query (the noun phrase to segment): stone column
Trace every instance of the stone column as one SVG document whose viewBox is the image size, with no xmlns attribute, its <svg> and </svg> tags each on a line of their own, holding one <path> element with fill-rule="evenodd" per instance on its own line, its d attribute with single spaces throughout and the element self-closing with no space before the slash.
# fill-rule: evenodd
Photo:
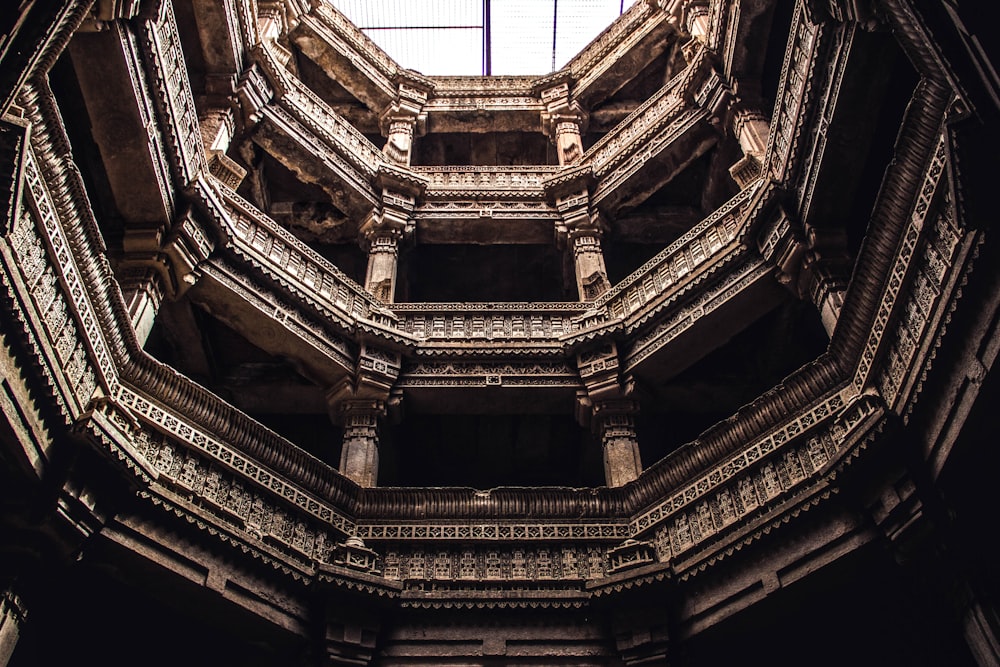
<svg viewBox="0 0 1000 667">
<path fill-rule="evenodd" d="M 586 389 L 577 395 L 577 420 L 585 425 L 589 422 L 593 432 L 601 439 L 606 485 L 610 487 L 622 486 L 638 478 L 642 470 L 641 458 L 635 428 L 634 416 L 638 413 L 638 402 L 631 398 L 634 383 L 631 377 L 621 376 L 617 348 L 614 343 L 607 343 L 601 347 L 581 353 L 576 359 L 581 380 Z"/>
<path fill-rule="evenodd" d="M 570 99 L 568 82 L 563 82 L 542 91 L 541 96 L 545 108 L 542 112 L 542 127 L 555 146 L 559 165 L 564 166 L 576 163 L 583 154 L 582 135 L 588 118 L 577 102 Z"/>
<path fill-rule="evenodd" d="M 396 77 L 397 89 L 397 98 L 380 116 L 380 129 L 387 140 L 382 152 L 393 162 L 402 166 L 409 166 L 411 162 L 414 136 L 424 133 L 426 122 L 426 114 L 422 109 L 433 87 L 430 82 L 414 74 L 402 72 Z"/>
<path fill-rule="evenodd" d="M 557 199 L 556 205 L 562 217 L 562 224 L 558 232 L 560 238 L 572 251 L 578 293 L 581 301 L 592 301 L 608 290 L 610 286 L 603 256 L 601 241 L 603 234 L 598 215 L 590 211 L 588 192 L 582 191 L 564 198 Z"/>
<path fill-rule="evenodd" d="M 27 611 L 21 599 L 10 587 L 0 593 L 0 667 L 6 667 L 13 653 L 20 635 L 20 630 L 27 616 Z"/>
<path fill-rule="evenodd" d="M 394 299 L 398 261 L 398 245 L 401 238 L 413 230 L 413 222 L 411 217 L 413 206 L 412 200 L 404 201 L 392 196 L 393 203 L 389 205 L 384 204 L 377 210 L 372 212 L 361 226 L 362 243 L 368 252 L 368 263 L 365 282 L 365 288 L 381 301 L 391 304 Z M 383 197 L 384 203 L 387 198 Z"/>
<path fill-rule="evenodd" d="M 596 430 L 601 439 L 606 482 L 609 487 L 621 486 L 636 479 L 641 472 L 642 466 L 635 426 L 634 416 L 638 411 L 638 404 L 633 400 L 621 400 L 599 401 L 593 406 L 593 417 L 596 421 Z"/>
<path fill-rule="evenodd" d="M 374 487 L 377 483 L 379 458 L 378 453 L 378 420 L 385 412 L 384 402 L 377 400 L 350 400 L 344 402 L 343 411 L 344 431 L 340 467 L 340 472 L 364 487 Z"/>
<path fill-rule="evenodd" d="M 391 396 L 393 386 L 400 373 L 402 359 L 399 353 L 374 347 L 364 342 L 360 348 L 354 377 L 327 391 L 327 398 L 331 418 L 344 427 L 340 464 L 340 472 L 362 486 L 369 487 L 376 485 L 378 476 L 379 421 L 387 415 L 387 406 L 392 402 L 398 403 L 399 396 Z"/>
<path fill-rule="evenodd" d="M 590 166 L 578 166 L 562 172 L 544 184 L 547 195 L 555 204 L 561 218 L 555 229 L 557 244 L 573 253 L 574 272 L 580 301 L 592 301 L 608 290 L 610 286 L 605 266 L 601 244 L 604 229 L 599 214 L 590 208 L 589 193 L 594 178 Z"/>
<path fill-rule="evenodd" d="M 765 117 L 760 112 L 743 109 L 738 111 L 733 115 L 731 123 L 731 130 L 738 141 L 743 152 L 744 157 L 730 168 L 730 174 L 741 188 L 745 187 L 760 175 L 767 146 L 769 134 L 769 125 Z"/>
<path fill-rule="evenodd" d="M 364 239 L 368 249 L 368 262 L 364 287 L 373 294 L 375 298 L 386 303 L 392 303 L 394 299 L 398 260 L 398 242 L 403 232 L 383 223 L 383 218 L 374 212 L 366 221 L 363 228 Z"/>
</svg>

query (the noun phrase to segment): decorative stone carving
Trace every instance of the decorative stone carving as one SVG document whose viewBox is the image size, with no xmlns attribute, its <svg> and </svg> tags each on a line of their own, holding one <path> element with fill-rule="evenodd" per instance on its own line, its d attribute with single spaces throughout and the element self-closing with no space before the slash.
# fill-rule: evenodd
<svg viewBox="0 0 1000 667">
<path fill-rule="evenodd" d="M 557 156 L 560 166 L 575 164 L 583 156 L 583 149 L 581 135 L 586 129 L 586 115 L 578 103 L 570 98 L 568 82 L 563 82 L 551 88 L 545 89 L 540 94 L 545 107 L 542 113 L 542 127 L 556 147 Z"/>
<path fill-rule="evenodd" d="M 391 162 L 404 166 L 410 166 L 414 136 L 425 131 L 427 115 L 423 110 L 431 89 L 425 81 L 415 76 L 405 76 L 401 70 L 397 75 L 398 92 L 396 99 L 380 116 L 380 128 L 387 140 L 383 151 Z"/>
<path fill-rule="evenodd" d="M 652 544 L 647 541 L 629 539 L 609 551 L 608 556 L 609 564 L 608 575 L 616 574 L 628 569 L 655 562 L 655 556 Z"/>
<path fill-rule="evenodd" d="M 745 156 L 730 168 L 730 174 L 740 188 L 745 188 L 761 174 L 769 135 L 769 127 L 767 121 L 761 113 L 745 110 L 741 110 L 734 114 L 731 122 L 733 135 L 735 135 Z"/>
</svg>

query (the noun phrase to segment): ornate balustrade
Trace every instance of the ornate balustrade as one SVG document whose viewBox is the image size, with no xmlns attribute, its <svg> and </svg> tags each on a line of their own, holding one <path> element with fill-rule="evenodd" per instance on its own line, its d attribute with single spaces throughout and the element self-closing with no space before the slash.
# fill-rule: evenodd
<svg viewBox="0 0 1000 667">
<path fill-rule="evenodd" d="M 481 196 L 528 198 L 544 198 L 543 179 L 559 171 L 559 166 L 415 166 L 412 170 L 428 179 L 426 195 L 429 198 L 441 198 L 472 193 Z"/>
<path fill-rule="evenodd" d="M 764 182 L 759 180 L 753 185 L 745 189 L 594 302 L 595 308 L 603 309 L 607 320 L 625 319 L 628 331 L 647 318 L 652 305 L 658 306 L 675 297 L 692 278 L 709 266 L 717 264 L 722 257 L 741 250 L 744 234 L 750 222 L 746 215 L 755 199 L 764 188 Z"/>
<path fill-rule="evenodd" d="M 590 305 L 576 302 L 560 303 L 528 302 L 522 303 L 427 303 L 393 304 L 392 309 L 398 318 L 398 328 L 419 340 L 431 342 L 458 341 L 481 345 L 491 343 L 543 340 L 556 341 L 579 330 L 578 318 L 588 310 Z"/>
</svg>

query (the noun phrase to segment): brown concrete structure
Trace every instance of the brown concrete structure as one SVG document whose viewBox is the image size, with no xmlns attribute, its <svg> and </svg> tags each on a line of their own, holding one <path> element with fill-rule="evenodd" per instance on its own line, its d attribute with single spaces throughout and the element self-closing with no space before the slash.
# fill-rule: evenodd
<svg viewBox="0 0 1000 667">
<path fill-rule="evenodd" d="M 998 32 L 970 5 L 924 0 L 640 0 L 558 73 L 537 77 L 430 77 L 402 68 L 324 1 L 35 0 L 0 20 L 0 666 L 67 664 L 431 665 L 998 664 L 995 448 L 1000 254 L 992 196 L 1000 90 L 989 52 Z"/>
</svg>

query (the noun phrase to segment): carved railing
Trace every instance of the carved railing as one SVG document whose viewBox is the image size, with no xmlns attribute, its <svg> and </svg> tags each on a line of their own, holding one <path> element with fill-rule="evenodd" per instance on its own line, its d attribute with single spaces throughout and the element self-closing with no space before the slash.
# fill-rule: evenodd
<svg viewBox="0 0 1000 667">
<path fill-rule="evenodd" d="M 287 134 L 289 139 L 299 144 L 304 152 L 315 154 L 318 160 L 328 165 L 332 164 L 337 175 L 362 197 L 373 205 L 379 197 L 371 184 L 380 165 L 387 163 L 384 154 L 350 123 L 334 111 L 306 86 L 286 71 L 276 60 L 267 45 L 254 50 L 255 57 L 273 87 L 276 101 L 265 105 L 263 113 L 271 118 L 278 130 Z M 296 124 L 307 130 L 312 137 L 294 128 Z M 315 146 L 311 140 L 313 136 L 322 146 Z"/>
<path fill-rule="evenodd" d="M 665 302 L 675 297 L 695 274 L 718 262 L 719 258 L 740 247 L 740 239 L 747 226 L 748 221 L 745 215 L 754 199 L 763 188 L 763 181 L 759 180 L 753 185 L 745 189 L 595 301 L 595 307 L 602 309 L 608 319 L 625 319 L 631 323 L 643 317 L 652 305 L 662 306 Z"/>
<path fill-rule="evenodd" d="M 575 302 L 561 303 L 428 303 L 394 304 L 390 307 L 399 319 L 398 328 L 418 340 L 430 342 L 455 341 L 477 344 L 539 340 L 557 340 L 579 330 L 578 318 L 589 309 L 588 304 Z"/>
<path fill-rule="evenodd" d="M 428 178 L 427 197 L 441 197 L 473 193 L 487 195 L 504 195 L 522 198 L 543 198 L 545 194 L 541 183 L 545 178 L 559 171 L 559 167 L 553 166 L 414 166 L 411 170 Z"/>
<path fill-rule="evenodd" d="M 665 119 L 675 116 L 685 105 L 680 93 L 680 88 L 687 75 L 687 69 L 675 76 L 648 99 L 634 110 L 608 133 L 587 150 L 581 159 L 581 164 L 591 164 L 598 176 L 607 171 L 622 154 L 625 149 L 634 145 L 664 124 Z"/>
<path fill-rule="evenodd" d="M 231 240 L 233 249 L 280 284 L 294 293 L 301 301 L 310 305 L 345 328 L 352 329 L 360 318 L 388 326 L 395 318 L 371 294 L 324 258 L 227 187 L 215 180 L 214 188 L 219 204 L 215 210 L 218 220 Z"/>
</svg>

